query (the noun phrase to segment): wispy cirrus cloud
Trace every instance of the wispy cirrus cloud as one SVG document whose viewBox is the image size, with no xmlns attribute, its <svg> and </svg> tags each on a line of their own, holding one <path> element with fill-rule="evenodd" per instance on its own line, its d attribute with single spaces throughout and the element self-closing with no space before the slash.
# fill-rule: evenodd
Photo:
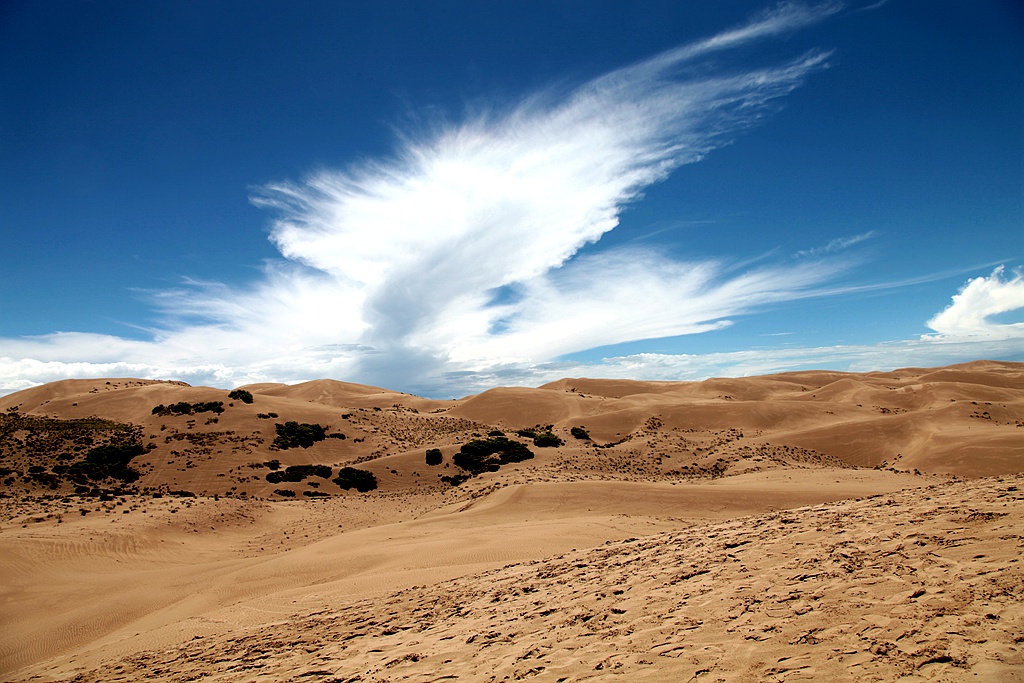
<svg viewBox="0 0 1024 683">
<path fill-rule="evenodd" d="M 796 255 L 800 257 L 818 257 L 830 254 L 841 252 L 855 245 L 870 239 L 877 235 L 877 231 L 870 231 L 856 235 L 834 238 L 824 245 L 804 250 L 797 251 Z"/>
<path fill-rule="evenodd" d="M 476 391 L 491 383 L 529 383 L 580 368 L 553 360 L 571 352 L 628 341 L 704 332 L 730 325 L 731 318 L 779 302 L 830 293 L 825 283 L 850 266 L 841 251 L 874 235 L 869 232 L 801 252 L 798 261 L 742 265 L 675 259 L 650 248 L 582 249 L 617 227 L 622 209 L 679 166 L 696 162 L 778 108 L 780 100 L 828 64 L 829 53 L 813 49 L 776 64 L 726 68 L 712 56 L 802 28 L 839 11 L 840 4 L 783 3 L 744 25 L 617 70 L 572 89 L 535 93 L 510 110 L 477 112 L 456 123 L 401 134 L 394 156 L 340 170 L 321 170 L 298 182 L 275 183 L 261 188 L 251 200 L 274 214 L 270 236 L 284 260 L 267 264 L 261 279 L 244 288 L 195 281 L 153 296 L 164 320 L 144 341 L 69 332 L 0 341 L 0 392 L 63 377 L 129 374 L 227 386 L 256 381 L 291 381 L 328 376 L 437 395 Z M 590 368 L 589 374 L 642 373 L 636 363 L 671 378 L 673 361 L 647 357 L 609 361 Z"/>
</svg>

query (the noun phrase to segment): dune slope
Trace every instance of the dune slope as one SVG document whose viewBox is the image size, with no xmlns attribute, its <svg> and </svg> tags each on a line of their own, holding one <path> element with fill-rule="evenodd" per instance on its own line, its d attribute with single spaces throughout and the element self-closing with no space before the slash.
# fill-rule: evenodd
<svg viewBox="0 0 1024 683">
<path fill-rule="evenodd" d="M 1024 572 L 1017 558 L 1024 547 L 1024 476 L 935 485 L 897 493 L 754 516 L 618 541 L 435 584 L 413 586 L 393 593 L 356 601 L 328 600 L 295 616 L 198 637 L 178 648 L 140 652 L 83 672 L 34 667 L 23 677 L 76 674 L 76 680 L 278 680 L 282 681 L 567 680 L 823 680 L 1018 680 L 1024 678 Z"/>
</svg>

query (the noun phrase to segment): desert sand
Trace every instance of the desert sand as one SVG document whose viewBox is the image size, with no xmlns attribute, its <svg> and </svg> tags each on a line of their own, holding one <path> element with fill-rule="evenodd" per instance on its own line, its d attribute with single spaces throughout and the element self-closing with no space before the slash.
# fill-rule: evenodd
<svg viewBox="0 0 1024 683">
<path fill-rule="evenodd" d="M 0 504 L 0 679 L 14 681 L 378 681 L 649 680 L 656 681 L 925 680 L 1024 680 L 1024 375 L 1024 365 L 981 361 L 952 367 L 860 374 L 817 371 L 689 383 L 567 379 L 537 388 L 500 388 L 458 400 L 434 401 L 374 387 L 327 380 L 246 386 L 253 402 L 229 399 L 225 390 L 158 381 L 114 378 L 62 381 L 2 397 Z M 470 475 L 452 461 L 464 443 L 496 438 L 527 445 L 534 457 Z M 131 441 L 141 446 L 130 463 L 138 479 L 86 478 L 74 468 L 92 448 Z M 321 475 L 274 483 L 267 477 L 298 464 L 371 471 L 378 487 L 362 493 Z M 276 425 L 290 421 L 322 425 L 329 436 L 305 447 L 275 448 Z M 157 406 L 219 402 L 222 411 L 160 412 Z M 538 447 L 526 430 L 558 436 L 560 446 Z M 443 463 L 428 466 L 424 454 L 436 447 Z M 467 475 L 457 486 L 441 478 Z"/>
</svg>

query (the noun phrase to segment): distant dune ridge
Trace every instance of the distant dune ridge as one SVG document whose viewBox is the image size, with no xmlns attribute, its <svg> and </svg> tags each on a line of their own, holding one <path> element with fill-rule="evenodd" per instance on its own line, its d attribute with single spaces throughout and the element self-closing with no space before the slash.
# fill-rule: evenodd
<svg viewBox="0 0 1024 683">
<path fill-rule="evenodd" d="M 432 400 L 376 387 L 329 380 L 220 389 L 167 381 L 114 378 L 57 381 L 0 398 L 0 678 L 7 680 L 427 681 L 600 680 L 1024 680 L 1024 363 L 979 361 L 955 366 L 866 373 L 805 371 L 684 383 L 568 378 L 536 388 L 497 388 L 457 400 Z M 471 472 L 461 451 L 492 454 L 487 466 Z M 351 488 L 345 471 L 374 480 L 373 490 Z M 512 446 L 533 457 L 499 455 Z M 426 464 L 436 448 L 442 463 Z"/>
</svg>

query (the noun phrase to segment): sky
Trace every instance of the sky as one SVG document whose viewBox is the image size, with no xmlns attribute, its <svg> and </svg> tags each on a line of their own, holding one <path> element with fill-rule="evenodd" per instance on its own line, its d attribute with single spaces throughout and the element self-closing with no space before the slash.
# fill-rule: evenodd
<svg viewBox="0 0 1024 683">
<path fill-rule="evenodd" d="M 989 359 L 1024 361 L 1024 12 L 1015 0 L 911 0 L 792 2 L 621 0 L 300 2 L 222 1 L 4 0 L 0 5 L 0 395 L 70 377 L 143 377 L 222 387 L 333 378 L 439 398 L 461 397 L 496 386 L 536 386 L 566 376 L 686 381 L 814 368 L 861 372 Z"/>
</svg>

